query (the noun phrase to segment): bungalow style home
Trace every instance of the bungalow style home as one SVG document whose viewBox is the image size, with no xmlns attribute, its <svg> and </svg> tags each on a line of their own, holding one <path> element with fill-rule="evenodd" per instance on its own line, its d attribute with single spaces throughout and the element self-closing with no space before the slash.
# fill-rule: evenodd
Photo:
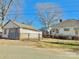
<svg viewBox="0 0 79 59">
<path fill-rule="evenodd" d="M 32 39 L 37 38 L 41 38 L 42 36 L 42 32 L 39 31 L 35 29 L 31 26 L 26 25 L 21 23 L 19 23 L 15 21 L 9 20 L 3 27 L 3 31 L 2 36 L 3 38 L 14 39 L 23 39 L 34 38 Z"/>
<path fill-rule="evenodd" d="M 72 37 L 74 36 L 78 37 L 79 35 L 79 20 L 66 20 L 62 22 L 61 22 L 55 26 L 52 27 L 51 32 L 54 36 L 55 35 L 65 36 Z"/>
</svg>

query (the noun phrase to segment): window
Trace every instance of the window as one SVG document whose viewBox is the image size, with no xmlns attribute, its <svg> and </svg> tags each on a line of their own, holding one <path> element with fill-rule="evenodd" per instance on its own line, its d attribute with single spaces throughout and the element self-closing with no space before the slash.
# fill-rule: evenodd
<svg viewBox="0 0 79 59">
<path fill-rule="evenodd" d="M 8 33 L 7 32 L 7 29 L 4 29 L 4 34 Z"/>
<path fill-rule="evenodd" d="M 69 31 L 69 28 L 64 28 L 64 31 Z"/>
</svg>

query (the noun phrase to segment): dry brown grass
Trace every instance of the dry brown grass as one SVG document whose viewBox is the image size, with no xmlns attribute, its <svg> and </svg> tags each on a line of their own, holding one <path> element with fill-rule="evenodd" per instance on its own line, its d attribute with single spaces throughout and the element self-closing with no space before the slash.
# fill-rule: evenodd
<svg viewBox="0 0 79 59">
<path fill-rule="evenodd" d="M 40 41 L 43 42 L 40 46 L 51 48 L 57 48 L 70 49 L 75 49 L 79 50 L 79 41 L 77 40 L 67 40 L 57 39 L 45 38 L 42 40 Z"/>
<path fill-rule="evenodd" d="M 26 40 L 26 41 L 15 40 L 5 39 L 0 39 L 0 45 L 3 46 L 36 46 L 37 42 L 35 41 Z"/>
<path fill-rule="evenodd" d="M 69 40 L 62 40 L 54 39 L 50 39 L 46 38 L 48 39 L 44 39 L 40 41 L 26 40 L 27 41 L 14 40 L 10 40 L 0 39 L 0 45 L 3 46 L 3 45 L 10 46 L 28 46 L 42 48 L 57 48 L 70 49 L 79 49 L 79 45 L 78 47 L 79 43 L 79 41 Z M 64 44 L 61 44 L 62 43 Z M 76 47 L 76 45 L 77 45 L 77 46 Z"/>
</svg>

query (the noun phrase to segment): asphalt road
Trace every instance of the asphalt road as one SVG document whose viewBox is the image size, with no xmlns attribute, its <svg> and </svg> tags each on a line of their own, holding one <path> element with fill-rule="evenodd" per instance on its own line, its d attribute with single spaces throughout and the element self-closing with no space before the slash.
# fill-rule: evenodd
<svg viewBox="0 0 79 59">
<path fill-rule="evenodd" d="M 76 53 L 65 52 L 53 50 L 43 49 L 32 48 L 28 47 L 14 46 L 0 46 L 0 59 L 79 59 L 79 55 L 74 54 Z"/>
</svg>

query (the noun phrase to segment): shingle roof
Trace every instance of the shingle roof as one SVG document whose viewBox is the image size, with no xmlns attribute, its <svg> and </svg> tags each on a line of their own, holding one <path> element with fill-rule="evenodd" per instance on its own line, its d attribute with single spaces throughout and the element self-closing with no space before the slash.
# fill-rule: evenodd
<svg viewBox="0 0 79 59">
<path fill-rule="evenodd" d="M 19 23 L 15 21 L 10 21 L 19 27 L 21 28 L 33 30 L 37 30 L 35 29 L 31 26 L 25 24 Z"/>
<path fill-rule="evenodd" d="M 79 20 L 66 20 L 64 21 L 60 23 L 59 23 L 57 27 L 79 27 Z"/>
<path fill-rule="evenodd" d="M 28 29 L 36 31 L 39 31 L 37 30 L 31 26 L 24 24 L 17 22 L 13 20 L 9 20 L 4 26 L 2 27 L 7 26 L 5 25 L 9 23 L 10 22 L 11 22 L 17 26 L 21 28 Z"/>
</svg>

